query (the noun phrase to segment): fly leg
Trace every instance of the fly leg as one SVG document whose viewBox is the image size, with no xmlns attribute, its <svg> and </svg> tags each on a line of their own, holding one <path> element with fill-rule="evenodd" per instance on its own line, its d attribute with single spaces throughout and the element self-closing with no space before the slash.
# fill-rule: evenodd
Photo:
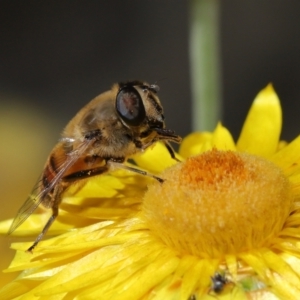
<svg viewBox="0 0 300 300">
<path fill-rule="evenodd" d="M 123 159 L 118 159 L 118 162 L 113 159 L 107 159 L 106 161 L 106 165 L 99 167 L 91 169 L 79 171 L 71 174 L 63 178 L 64 181 L 70 181 L 87 178 L 93 176 L 99 175 L 109 170 L 118 169 L 125 169 L 142 175 L 151 177 L 162 183 L 164 180 L 152 174 L 142 170 L 127 166 L 122 163 L 125 160 L 122 158 Z"/>
<path fill-rule="evenodd" d="M 151 177 L 158 181 L 158 182 L 163 183 L 164 181 L 163 179 L 145 171 L 137 169 L 132 167 L 126 166 L 123 164 L 124 158 L 115 159 L 113 158 L 107 158 L 106 161 L 106 165 L 99 167 L 91 169 L 79 171 L 66 176 L 63 179 L 63 181 L 73 181 L 90 177 L 102 174 L 108 171 L 108 170 L 119 169 L 123 169 L 140 174 L 142 175 Z"/>
<path fill-rule="evenodd" d="M 108 160 L 107 163 L 108 164 L 114 169 L 120 168 L 123 169 L 128 170 L 132 172 L 133 172 L 146 176 L 153 178 L 159 182 L 162 183 L 164 182 L 164 179 L 163 179 L 145 171 L 137 169 L 133 167 L 127 166 L 119 162 L 111 161 L 113 160 Z"/>
<path fill-rule="evenodd" d="M 92 169 L 75 172 L 69 175 L 65 176 L 59 184 L 57 188 L 53 190 L 53 194 L 48 196 L 50 196 L 53 200 L 52 201 L 53 205 L 51 206 L 52 210 L 52 214 L 43 229 L 34 242 L 27 250 L 27 252 L 32 252 L 34 249 L 45 235 L 50 227 L 57 217 L 58 215 L 59 209 L 59 205 L 61 201 L 61 197 L 60 197 L 63 191 L 69 186 L 70 182 L 76 181 L 77 180 L 82 179 L 101 174 L 107 171 L 108 170 L 108 166 L 106 165 L 104 166 Z"/>
<path fill-rule="evenodd" d="M 44 236 L 58 215 L 58 211 L 59 205 L 61 201 L 60 195 L 65 189 L 72 182 L 83 179 L 102 174 L 106 172 L 112 168 L 113 169 L 122 168 L 142 175 L 151 177 L 163 184 L 164 180 L 148 172 L 131 167 L 125 165 L 121 162 L 125 160 L 120 158 L 119 162 L 108 159 L 107 158 L 106 165 L 90 169 L 78 171 L 70 174 L 62 178 L 62 180 L 59 185 L 58 188 L 53 191 L 53 195 L 50 196 L 54 199 L 52 209 L 52 215 L 44 227 L 42 231 L 38 236 L 32 246 L 28 248 L 27 252 L 32 252 L 33 250 Z"/>
<path fill-rule="evenodd" d="M 60 197 L 65 188 L 61 182 L 56 188 L 54 188 L 52 195 L 50 195 L 48 196 L 52 198 L 52 201 L 53 205 L 51 206 L 52 210 L 52 214 L 51 216 L 44 227 L 42 231 L 38 236 L 32 245 L 27 250 L 27 252 L 31 252 L 31 254 L 33 250 L 44 236 L 47 232 L 50 227 L 58 215 L 58 208 L 61 201 L 61 197 Z"/>
<path fill-rule="evenodd" d="M 56 205 L 52 207 L 52 214 L 51 216 L 44 227 L 42 231 L 38 236 L 32 245 L 27 250 L 27 252 L 31 252 L 31 254 L 33 250 L 44 236 L 47 232 L 50 227 L 58 215 L 58 205 Z"/>
<path fill-rule="evenodd" d="M 164 142 L 165 145 L 167 149 L 170 154 L 171 158 L 179 162 L 182 162 L 177 158 L 176 158 L 174 149 L 172 147 L 168 142 Z"/>
<path fill-rule="evenodd" d="M 78 171 L 79 172 L 75 172 L 64 177 L 63 176 L 63 181 L 66 182 L 72 182 L 74 181 L 83 179 L 98 175 L 102 174 L 108 171 L 109 169 L 107 163 L 106 165 L 90 169 Z"/>
</svg>

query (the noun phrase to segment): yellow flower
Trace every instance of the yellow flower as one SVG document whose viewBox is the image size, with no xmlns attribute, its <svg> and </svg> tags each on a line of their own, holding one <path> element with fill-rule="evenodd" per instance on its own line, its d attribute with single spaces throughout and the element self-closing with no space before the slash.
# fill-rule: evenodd
<svg viewBox="0 0 300 300">
<path fill-rule="evenodd" d="M 198 300 L 205 299 L 300 299 L 300 136 L 288 144 L 279 141 L 281 126 L 281 110 L 279 100 L 270 84 L 254 100 L 237 143 L 226 128 L 219 123 L 214 132 L 193 133 L 184 139 L 179 152 L 184 163 L 177 163 L 169 157 L 168 153 L 160 143 L 133 160 L 140 167 L 165 178 L 163 185 L 144 176 L 129 173 L 121 170 L 89 180 L 79 192 L 75 185 L 65 193 L 58 219 L 48 233 L 61 234 L 42 242 L 34 249 L 33 254 L 24 252 L 32 243 L 14 243 L 12 248 L 17 250 L 16 255 L 6 272 L 22 271 L 16 280 L 0 289 L 0 299 L 158 299 Z M 48 217 L 47 213 L 32 215 L 15 233 L 20 235 L 37 234 Z M 0 223 L 0 231 L 5 233 L 10 224 L 11 220 Z"/>
</svg>

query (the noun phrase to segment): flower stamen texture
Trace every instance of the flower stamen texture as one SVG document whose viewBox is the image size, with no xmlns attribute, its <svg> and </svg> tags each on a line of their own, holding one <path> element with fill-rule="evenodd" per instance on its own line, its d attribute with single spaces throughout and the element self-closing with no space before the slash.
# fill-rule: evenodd
<svg viewBox="0 0 300 300">
<path fill-rule="evenodd" d="M 146 194 L 144 200 L 143 211 L 151 229 L 168 245 L 182 253 L 208 257 L 215 257 L 261 247 L 267 245 L 271 239 L 279 233 L 291 209 L 292 197 L 290 190 L 290 183 L 279 168 L 269 161 L 261 157 L 244 153 L 213 149 L 198 156 L 189 158 L 184 162 L 166 170 L 161 177 L 166 179 L 163 184 L 153 183 Z"/>
</svg>

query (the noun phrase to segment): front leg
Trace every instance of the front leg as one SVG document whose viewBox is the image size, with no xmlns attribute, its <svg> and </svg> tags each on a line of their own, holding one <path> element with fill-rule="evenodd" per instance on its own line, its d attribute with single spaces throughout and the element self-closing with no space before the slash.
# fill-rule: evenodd
<svg viewBox="0 0 300 300">
<path fill-rule="evenodd" d="M 111 160 L 107 160 L 107 165 L 111 166 L 109 168 L 110 170 L 119 169 L 123 169 L 140 174 L 141 175 L 147 176 L 153 178 L 159 182 L 162 183 L 164 182 L 164 179 L 163 179 L 145 171 L 138 169 L 137 169 L 133 167 L 127 166 L 122 163 L 119 162 L 113 159 L 109 159 Z"/>
<path fill-rule="evenodd" d="M 133 142 L 138 149 L 144 150 L 146 149 L 153 144 L 159 140 L 155 140 L 150 142 L 146 144 L 143 144 L 140 140 L 134 139 L 133 138 Z M 178 162 L 182 162 L 177 158 L 176 157 L 175 152 L 173 148 L 168 141 L 162 141 L 166 147 L 172 159 L 176 160 Z"/>
<path fill-rule="evenodd" d="M 171 158 L 177 161 L 178 162 L 182 162 L 177 158 L 176 158 L 174 149 L 172 147 L 169 143 L 165 141 L 164 143 L 167 149 L 170 154 Z"/>
<path fill-rule="evenodd" d="M 64 177 L 63 176 L 63 181 L 68 182 L 70 182 L 87 178 L 105 173 L 106 172 L 109 170 L 109 167 L 106 162 L 106 164 L 105 165 L 98 167 L 90 169 L 78 171 L 70 174 Z"/>
<path fill-rule="evenodd" d="M 153 178 L 161 183 L 165 182 L 164 181 L 163 179 L 145 171 L 132 167 L 124 165 L 125 158 L 121 157 L 122 158 L 105 158 L 105 165 L 89 169 L 77 171 L 70 174 L 64 177 L 63 176 L 63 181 L 66 182 L 71 182 L 79 180 L 88 178 L 94 176 L 100 175 L 106 172 L 111 171 L 118 169 L 123 169 Z"/>
</svg>

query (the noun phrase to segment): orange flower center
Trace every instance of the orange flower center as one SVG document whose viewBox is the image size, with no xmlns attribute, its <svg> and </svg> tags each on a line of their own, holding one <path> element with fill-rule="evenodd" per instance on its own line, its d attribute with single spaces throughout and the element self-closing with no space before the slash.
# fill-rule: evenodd
<svg viewBox="0 0 300 300">
<path fill-rule="evenodd" d="M 161 176 L 166 181 L 162 184 L 155 182 L 151 185 L 145 196 L 143 207 L 143 214 L 149 224 L 150 229 L 166 244 L 185 254 L 191 254 L 206 257 L 214 257 L 230 253 L 234 253 L 264 246 L 281 230 L 290 211 L 292 200 L 290 183 L 279 168 L 272 163 L 263 158 L 244 153 L 228 151 L 221 151 L 214 149 L 198 156 L 189 158 L 184 162 L 166 170 Z"/>
</svg>

